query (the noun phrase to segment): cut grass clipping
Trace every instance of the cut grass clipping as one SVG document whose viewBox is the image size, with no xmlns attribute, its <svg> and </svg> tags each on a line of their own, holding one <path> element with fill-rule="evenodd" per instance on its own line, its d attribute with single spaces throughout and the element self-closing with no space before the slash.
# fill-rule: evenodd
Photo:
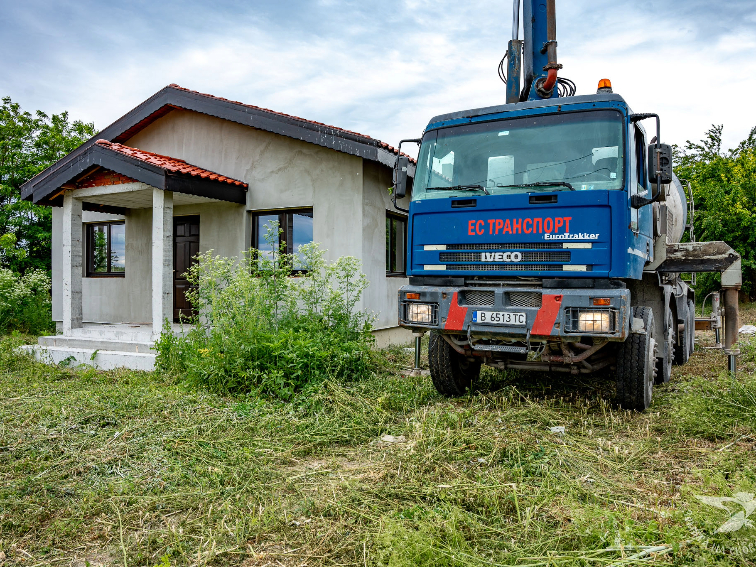
<svg viewBox="0 0 756 567">
<path fill-rule="evenodd" d="M 722 373 L 726 357 L 699 347 L 690 364 L 676 369 L 671 383 L 655 389 L 653 406 L 644 414 L 622 411 L 603 400 L 611 395 L 612 382 L 559 376 L 554 378 L 485 372 L 477 390 L 458 400 L 437 396 L 428 379 L 404 376 L 412 355 L 399 348 L 381 352 L 382 366 L 361 382 L 326 379 L 288 402 L 253 395 L 229 397 L 185 386 L 165 374 L 48 367 L 12 352 L 18 338 L 0 342 L 0 549 L 6 565 L 281 565 L 458 566 L 755 565 L 756 532 L 751 523 L 756 487 L 754 342 L 742 345 L 737 382 Z"/>
</svg>

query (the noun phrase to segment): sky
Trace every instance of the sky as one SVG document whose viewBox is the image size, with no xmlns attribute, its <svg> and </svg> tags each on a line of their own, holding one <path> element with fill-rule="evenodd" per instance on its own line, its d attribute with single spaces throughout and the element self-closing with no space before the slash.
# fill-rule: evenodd
<svg viewBox="0 0 756 567">
<path fill-rule="evenodd" d="M 311 0 L 130 1 L 82 0 L 71 1 L 0 0 L 0 96 L 9 96 L 26 110 L 43 110 L 49 114 L 64 111 L 102 129 L 169 83 L 367 134 L 396 146 L 400 139 L 418 137 L 430 119 L 438 114 L 505 103 L 505 88 L 497 76 L 497 66 L 511 37 L 512 3 L 477 0 Z M 565 68 L 559 73 L 577 83 L 577 94 L 593 94 L 600 79 L 608 77 L 635 112 L 657 112 L 662 120 L 662 142 L 682 144 L 700 140 L 712 124 L 724 124 L 724 148 L 736 146 L 756 124 L 756 0 L 646 2 L 642 0 L 557 0 L 558 58 Z"/>
</svg>

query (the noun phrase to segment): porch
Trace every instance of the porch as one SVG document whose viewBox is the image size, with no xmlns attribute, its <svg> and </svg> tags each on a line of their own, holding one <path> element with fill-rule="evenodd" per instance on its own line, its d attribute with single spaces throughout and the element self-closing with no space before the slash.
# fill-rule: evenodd
<svg viewBox="0 0 756 567">
<path fill-rule="evenodd" d="M 209 236 L 204 237 L 203 249 L 234 256 L 248 246 L 245 208 L 247 184 L 188 164 L 184 161 L 100 140 L 92 149 L 93 155 L 70 170 L 50 202 L 56 206 L 53 217 L 54 233 L 53 260 L 53 316 L 60 334 L 41 338 L 34 350 L 36 357 L 57 363 L 67 360 L 73 363 L 91 364 L 104 369 L 122 366 L 151 371 L 156 356 L 151 349 L 165 322 L 172 323 L 192 309 L 184 297 L 189 285 L 184 276 L 200 249 L 200 218 L 207 220 Z"/>
</svg>

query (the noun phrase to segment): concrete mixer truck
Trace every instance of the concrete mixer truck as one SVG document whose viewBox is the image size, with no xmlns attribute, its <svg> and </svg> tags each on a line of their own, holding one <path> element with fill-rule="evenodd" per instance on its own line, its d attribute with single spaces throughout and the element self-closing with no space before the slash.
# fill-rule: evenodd
<svg viewBox="0 0 756 567">
<path fill-rule="evenodd" d="M 394 171 L 394 205 L 408 215 L 406 270 L 410 283 L 399 290 L 398 322 L 419 336 L 430 331 L 428 354 L 431 378 L 438 392 L 451 396 L 463 394 L 479 375 L 482 363 L 498 368 L 575 374 L 609 371 L 616 377 L 618 402 L 625 408 L 642 411 L 650 405 L 653 385 L 669 381 L 673 363 L 685 364 L 694 348 L 695 312 L 693 291 L 680 273 L 711 271 L 723 272 L 726 351 L 734 372 L 740 258 L 724 242 L 681 242 L 693 208 L 672 168 L 672 147 L 662 143 L 660 118 L 655 114 L 635 113 L 605 78 L 594 95 L 576 96 L 573 82 L 558 75 L 555 0 L 526 0 L 523 6 L 524 40 L 518 39 L 520 6 L 514 1 L 513 36 L 499 72 L 507 82 L 507 104 L 446 114 L 431 119 L 420 138 L 401 141 L 420 144 L 416 162 L 400 152 Z M 412 194 L 408 211 L 396 204 L 405 195 Z"/>
</svg>

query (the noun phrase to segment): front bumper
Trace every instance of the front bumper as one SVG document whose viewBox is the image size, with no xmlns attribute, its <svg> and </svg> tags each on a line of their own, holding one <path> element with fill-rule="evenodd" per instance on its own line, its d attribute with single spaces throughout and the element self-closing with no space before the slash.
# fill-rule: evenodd
<svg viewBox="0 0 756 567">
<path fill-rule="evenodd" d="M 577 341 L 582 337 L 600 338 L 611 341 L 624 341 L 629 334 L 630 292 L 624 288 L 599 289 L 571 288 L 555 289 L 530 286 L 514 287 L 445 287 L 408 285 L 399 289 L 399 325 L 416 330 L 435 330 L 446 334 L 466 335 L 471 337 L 521 341 L 526 339 L 536 342 L 558 338 L 569 341 Z M 524 313 L 525 325 L 480 323 L 480 311 L 507 313 Z M 600 301 L 601 305 L 596 305 L 593 300 Z"/>
</svg>

